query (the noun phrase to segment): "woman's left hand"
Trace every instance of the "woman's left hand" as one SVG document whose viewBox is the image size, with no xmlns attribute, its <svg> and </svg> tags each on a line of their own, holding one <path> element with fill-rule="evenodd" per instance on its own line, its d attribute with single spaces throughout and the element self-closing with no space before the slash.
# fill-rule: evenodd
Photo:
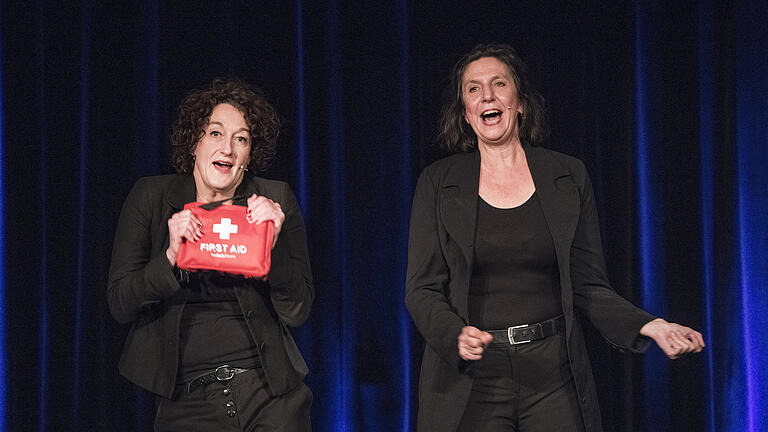
<svg viewBox="0 0 768 432">
<path fill-rule="evenodd" d="M 696 352 L 700 352 L 705 346 L 702 335 L 698 332 L 688 327 L 674 323 L 670 323 L 663 319 L 657 318 L 645 324 L 640 330 L 640 334 L 652 338 L 667 356 L 671 359 L 676 359 L 687 353 Z"/>
<path fill-rule="evenodd" d="M 274 248 L 284 220 L 285 216 L 279 203 L 276 203 L 264 196 L 258 196 L 254 194 L 246 200 L 248 205 L 247 216 L 248 223 L 257 223 L 269 220 L 274 221 L 274 232 L 272 248 Z"/>
</svg>

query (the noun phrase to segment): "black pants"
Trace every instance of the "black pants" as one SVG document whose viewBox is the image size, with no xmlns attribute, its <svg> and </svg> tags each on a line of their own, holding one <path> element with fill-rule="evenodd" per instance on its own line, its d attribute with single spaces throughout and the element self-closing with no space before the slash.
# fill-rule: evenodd
<svg viewBox="0 0 768 432">
<path fill-rule="evenodd" d="M 475 361 L 467 371 L 474 379 L 472 390 L 458 432 L 495 432 L 499 431 L 534 432 L 579 432 L 584 431 L 577 395 L 568 359 L 564 335 L 557 334 L 544 339 L 518 345 L 512 345 L 495 341 L 488 346 L 481 360 Z"/>
<path fill-rule="evenodd" d="M 225 385 L 218 382 L 197 388 L 189 394 L 182 385 L 178 386 L 172 399 L 158 397 L 155 424 L 155 432 L 169 432 L 173 431 L 190 432 L 258 431 L 303 432 L 311 432 L 310 419 L 310 410 L 313 396 L 308 387 L 303 383 L 287 394 L 275 397 L 270 396 L 263 369 L 257 368 L 237 375 Z"/>
</svg>

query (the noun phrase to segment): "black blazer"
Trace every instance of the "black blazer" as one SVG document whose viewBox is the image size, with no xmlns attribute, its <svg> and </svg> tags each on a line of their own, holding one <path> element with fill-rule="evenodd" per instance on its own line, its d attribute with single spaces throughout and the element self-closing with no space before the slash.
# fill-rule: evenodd
<svg viewBox="0 0 768 432">
<path fill-rule="evenodd" d="M 139 386 L 165 397 L 171 397 L 176 380 L 179 352 L 178 328 L 188 292 L 179 283 L 180 274 L 168 261 L 165 252 L 169 244 L 167 220 L 187 203 L 196 200 L 195 184 L 192 175 L 167 175 L 140 179 L 128 195 L 119 219 L 115 237 L 106 298 L 113 316 L 120 323 L 132 323 L 119 364 L 121 374 Z M 246 279 L 235 291 L 251 334 L 256 344 L 272 395 L 284 394 L 299 384 L 307 373 L 307 367 L 287 327 L 298 327 L 308 318 L 314 295 L 304 224 L 296 200 L 287 183 L 255 177 L 245 178 L 237 188 L 236 196 L 263 195 L 281 204 L 285 217 L 277 242 L 272 251 L 272 266 L 267 278 L 269 289 Z"/>
<path fill-rule="evenodd" d="M 458 336 L 467 324 L 467 301 L 473 261 L 473 250 L 478 200 L 480 153 L 476 152 L 452 155 L 436 162 L 423 171 L 417 185 L 411 214 L 405 303 L 416 325 L 426 342 L 421 371 L 418 422 L 418 431 L 455 431 L 460 421 L 471 389 L 472 379 L 464 372 L 466 364 L 458 355 Z M 587 317 L 613 347 L 639 352 L 648 348 L 649 340 L 639 335 L 639 329 L 654 317 L 615 294 L 606 277 L 597 213 L 591 184 L 583 163 L 575 158 L 543 148 L 525 145 L 524 149 L 546 221 L 554 241 L 560 279 L 562 307 L 566 321 L 566 336 L 570 361 L 587 432 L 600 431 L 602 427 L 594 382 L 579 321 L 580 317 Z"/>
</svg>

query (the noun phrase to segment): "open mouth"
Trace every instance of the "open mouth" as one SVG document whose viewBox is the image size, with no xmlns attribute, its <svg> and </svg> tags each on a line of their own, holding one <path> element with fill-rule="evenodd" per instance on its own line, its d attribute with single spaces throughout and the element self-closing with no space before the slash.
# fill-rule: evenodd
<svg viewBox="0 0 768 432">
<path fill-rule="evenodd" d="M 214 161 L 213 164 L 216 168 L 222 171 L 229 171 L 233 166 L 233 164 L 227 162 L 219 161 Z"/>
<path fill-rule="evenodd" d="M 481 115 L 482 122 L 488 125 L 493 125 L 499 123 L 501 119 L 502 115 L 502 111 L 495 109 L 485 110 Z"/>
</svg>

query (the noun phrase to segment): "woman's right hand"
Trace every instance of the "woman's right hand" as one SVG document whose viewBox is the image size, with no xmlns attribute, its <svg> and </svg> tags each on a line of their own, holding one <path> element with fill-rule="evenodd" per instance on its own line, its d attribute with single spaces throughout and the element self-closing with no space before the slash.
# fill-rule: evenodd
<svg viewBox="0 0 768 432">
<path fill-rule="evenodd" d="M 458 344 L 459 356 L 465 360 L 481 360 L 485 348 L 493 339 L 492 335 L 488 332 L 482 331 L 475 327 L 471 326 L 464 326 L 458 338 Z"/>
<path fill-rule="evenodd" d="M 202 225 L 190 210 L 183 210 L 172 215 L 168 222 L 169 235 L 170 237 L 168 249 L 166 251 L 166 255 L 172 266 L 176 266 L 176 260 L 179 248 L 183 240 L 186 239 L 193 242 L 199 240 L 203 234 Z"/>
</svg>

